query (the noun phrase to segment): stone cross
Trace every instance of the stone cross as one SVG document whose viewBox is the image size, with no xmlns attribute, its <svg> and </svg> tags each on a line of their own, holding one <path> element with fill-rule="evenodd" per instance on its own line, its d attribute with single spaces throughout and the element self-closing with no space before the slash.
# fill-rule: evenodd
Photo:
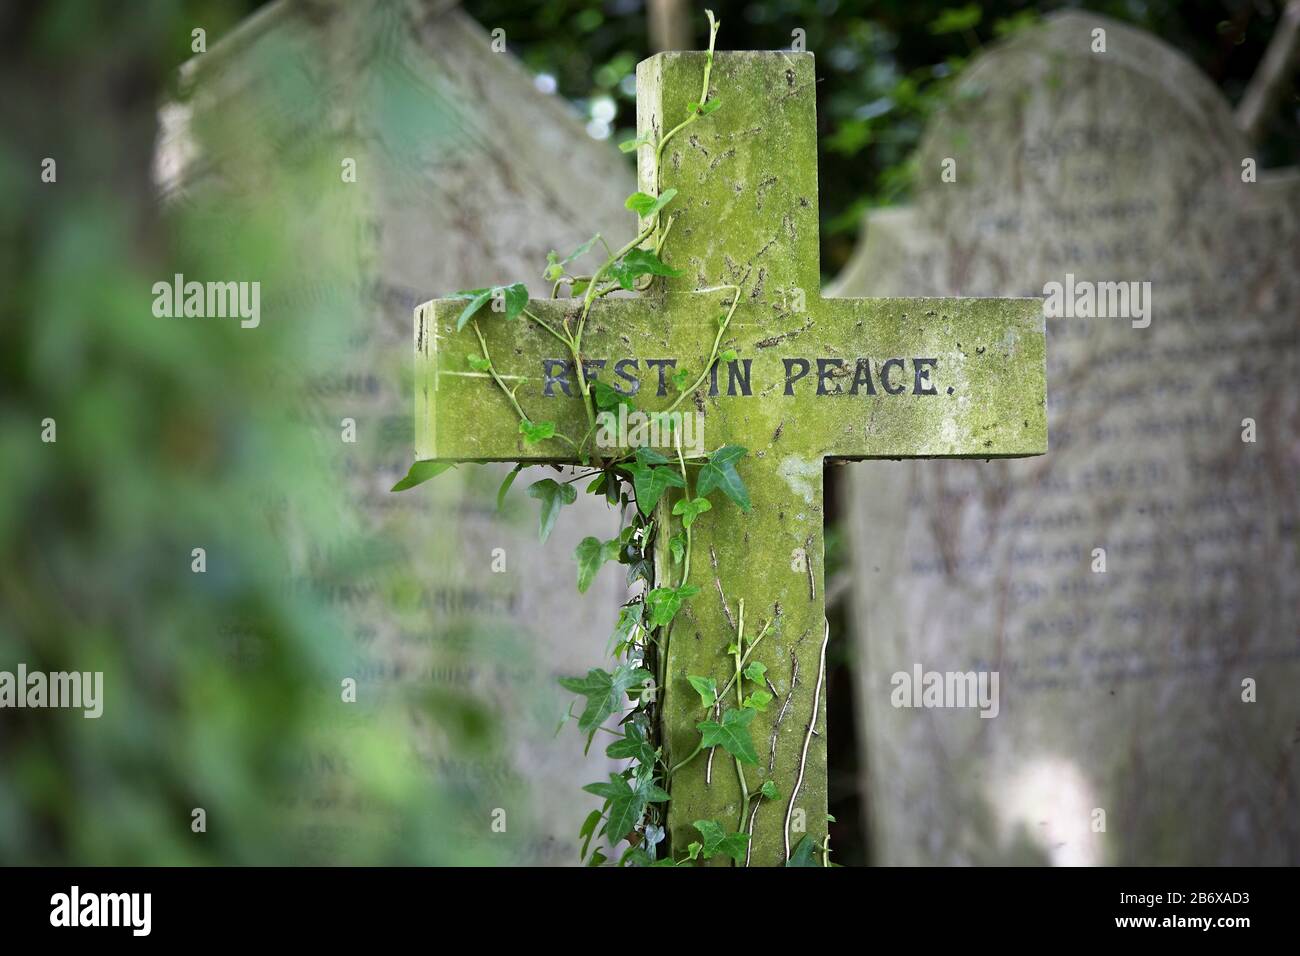
<svg viewBox="0 0 1300 956">
<path fill-rule="evenodd" d="M 679 852 L 699 836 L 692 823 L 705 818 L 752 833 L 749 863 L 780 865 L 805 834 L 820 843 L 826 833 L 825 652 L 828 633 L 823 596 L 823 465 L 829 459 L 1028 456 L 1046 451 L 1044 322 L 1037 299 L 830 299 L 820 294 L 814 61 L 811 54 L 730 51 L 716 55 L 709 96 L 722 106 L 670 142 L 657 168 L 654 148 L 640 148 L 640 189 L 654 195 L 675 187 L 674 218 L 662 256 L 681 276 L 657 278 L 647 294 L 598 301 L 587 322 L 582 361 L 596 379 L 631 395 L 639 410 L 664 411 L 674 400 L 673 370 L 702 371 L 733 293 L 718 286 L 739 286 L 741 299 L 721 347 L 734 350 L 683 405 L 700 416 L 705 450 L 739 444 L 749 452 L 737 465 L 752 498 L 749 512 L 721 502 L 695 524 L 689 582 L 701 589 L 673 622 L 663 695 L 665 760 L 671 766 L 696 749 L 706 712 L 687 675 L 713 676 L 722 688 L 735 667 L 729 655 L 743 599 L 748 640 L 768 629 L 753 658 L 765 665 L 774 700 L 749 726 L 759 762 L 745 769 L 751 794 L 771 779 L 779 793 L 741 821 L 740 784 L 730 760 L 696 759 L 673 775 L 668 817 L 670 842 Z M 418 459 L 576 463 L 574 451 L 558 439 L 525 446 L 509 399 L 466 360 L 481 349 L 472 329 L 455 330 L 462 300 L 438 300 L 416 310 L 416 453 Z M 478 321 L 496 366 L 534 420 L 554 420 L 562 433 L 585 434 L 587 416 L 562 346 L 532 322 Z M 699 100 L 705 53 L 675 52 L 656 55 L 638 66 L 638 133 L 654 142 Z M 576 301 L 541 300 L 528 305 L 540 317 L 557 324 L 576 311 Z M 657 573 L 675 584 L 680 571 L 667 554 L 656 554 Z M 659 506 L 660 521 L 670 520 L 671 494 Z M 873 545 L 887 551 L 900 543 L 881 539 Z"/>
</svg>

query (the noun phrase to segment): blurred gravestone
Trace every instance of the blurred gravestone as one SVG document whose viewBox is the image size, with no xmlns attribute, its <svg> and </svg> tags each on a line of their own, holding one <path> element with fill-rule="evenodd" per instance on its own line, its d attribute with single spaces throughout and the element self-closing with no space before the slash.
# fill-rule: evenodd
<svg viewBox="0 0 1300 956">
<path fill-rule="evenodd" d="M 525 473 L 499 516 L 494 495 L 509 466 L 467 466 L 402 495 L 388 492 L 411 462 L 410 313 L 417 302 L 466 286 L 525 280 L 535 296 L 550 292 L 538 278 L 550 248 L 570 249 L 597 231 L 622 242 L 636 223 L 622 201 L 635 188 L 633 173 L 612 147 L 592 141 L 565 103 L 535 90 L 531 76 L 452 3 L 275 3 L 183 70 L 179 100 L 164 107 L 155 176 L 172 202 L 211 205 L 214 243 L 223 242 L 223 224 L 254 216 L 275 223 L 303 278 L 295 287 L 263 289 L 262 323 L 293 323 L 326 369 L 309 395 L 287 395 L 317 437 L 320 462 L 346 487 L 352 509 L 336 517 L 340 545 L 326 577 L 316 555 L 304 555 L 299 573 L 357 635 L 356 656 L 341 676 L 356 677 L 358 704 L 397 697 L 410 703 L 391 729 L 396 758 L 419 766 L 468 805 L 469 824 L 447 823 L 448 837 L 489 859 L 546 864 L 577 862 L 576 836 L 583 817 L 600 802 L 578 788 L 616 768 L 596 747 L 585 759 L 577 732 L 554 733 L 570 697 L 554 681 L 559 674 L 581 674 L 601 660 L 623 593 L 620 579 L 608 572 L 578 601 L 572 549 L 585 534 L 612 537 L 617 517 L 587 495 L 565 513 L 545 549 L 537 542 L 536 503 L 524 496 Z M 303 755 L 304 793 L 297 815 L 311 860 L 353 858 L 374 820 L 348 799 L 348 775 L 385 773 L 372 756 L 348 753 L 345 718 L 322 736 L 321 752 Z M 495 743 L 469 755 L 450 738 L 472 736 L 488 710 L 497 724 Z M 347 444 L 345 418 L 355 421 L 356 442 Z M 293 511 L 292 489 L 279 489 Z"/>
<path fill-rule="evenodd" d="M 1300 179 L 1292 169 L 1242 181 L 1249 148 L 1219 92 L 1182 57 L 1147 35 L 1094 15 L 1068 13 L 1026 31 L 972 63 L 950 110 L 929 128 L 917 157 L 916 206 L 870 215 L 864 244 L 831 295 L 1044 295 L 1050 281 L 1072 289 L 1073 310 L 1048 319 L 1049 453 L 1031 461 L 884 463 L 854 469 L 847 482 L 865 796 L 874 858 L 881 863 L 1283 864 L 1300 862 L 1300 576 L 1297 572 L 1300 430 L 1297 351 Z M 983 720 L 972 710 L 894 708 L 891 677 L 919 664 L 927 671 L 999 671 L 1000 713 Z M 1150 281 L 1150 317 L 1084 318 L 1079 297 L 1089 282 Z M 1255 681 L 1256 702 L 1243 701 L 1246 679 Z M 1094 52 L 1097 28 L 1105 30 L 1105 52 Z"/>
</svg>

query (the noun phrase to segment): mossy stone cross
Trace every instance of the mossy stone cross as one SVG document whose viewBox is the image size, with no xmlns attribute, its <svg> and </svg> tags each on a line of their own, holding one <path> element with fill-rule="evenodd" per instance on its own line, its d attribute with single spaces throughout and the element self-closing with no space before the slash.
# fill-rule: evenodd
<svg viewBox="0 0 1300 956">
<path fill-rule="evenodd" d="M 825 644 L 823 573 L 823 465 L 829 459 L 1030 456 L 1047 451 L 1044 321 L 1038 299 L 829 299 L 820 294 L 814 59 L 804 52 L 726 52 L 715 55 L 710 93 L 722 106 L 669 142 L 658 165 L 653 147 L 639 148 L 640 189 L 655 196 L 675 187 L 674 220 L 661 256 L 682 275 L 656 278 L 642 295 L 597 300 L 587 321 L 581 360 L 592 377 L 628 394 L 640 411 L 662 411 L 676 400 L 673 369 L 702 371 L 733 293 L 718 286 L 740 286 L 741 299 L 720 347 L 729 353 L 678 410 L 699 414 L 705 451 L 733 444 L 749 449 L 738 465 L 753 504 L 747 512 L 721 500 L 695 524 L 688 583 L 701 589 L 672 624 L 662 695 L 667 765 L 675 765 L 701 742 L 697 723 L 712 718 L 687 676 L 714 677 L 720 689 L 734 672 L 733 643 L 742 598 L 749 641 L 768 628 L 752 659 L 767 665 L 764 681 L 775 699 L 748 724 L 758 763 L 744 767 L 752 811 L 741 821 L 741 785 L 728 754 L 695 759 L 673 775 L 668 817 L 670 841 L 678 853 L 699 837 L 693 822 L 706 819 L 751 833 L 749 863 L 780 865 L 805 834 L 820 843 L 826 831 Z M 481 349 L 473 328 L 455 328 L 464 300 L 437 300 L 416 309 L 416 455 L 420 460 L 578 463 L 574 449 L 557 438 L 526 445 L 509 398 L 467 360 Z M 495 320 L 485 311 L 477 321 L 497 369 L 533 421 L 554 421 L 562 433 L 583 436 L 590 426 L 575 374 L 557 341 L 534 322 Z M 638 133 L 653 142 L 698 103 L 705 53 L 659 53 L 638 66 Z M 575 317 L 577 300 L 530 300 L 529 309 L 555 326 Z M 660 583 L 677 584 L 683 569 L 661 545 L 655 561 Z M 673 488 L 657 507 L 665 528 L 679 492 Z M 766 780 L 776 784 L 776 800 L 758 798 Z M 731 691 L 721 708 L 738 707 Z"/>
</svg>

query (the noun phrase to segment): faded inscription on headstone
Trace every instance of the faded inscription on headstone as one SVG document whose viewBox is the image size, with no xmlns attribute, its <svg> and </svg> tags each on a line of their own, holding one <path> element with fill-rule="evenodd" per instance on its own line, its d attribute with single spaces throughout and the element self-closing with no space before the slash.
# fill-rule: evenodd
<svg viewBox="0 0 1300 956">
<path fill-rule="evenodd" d="M 965 76 L 957 103 L 929 129 L 917 157 L 917 204 L 871 215 L 860 255 L 838 282 L 835 294 L 1043 295 L 1048 308 L 1049 456 L 1025 462 L 878 464 L 855 470 L 847 482 L 865 790 L 874 859 L 883 863 L 1239 864 L 1300 862 L 1300 575 L 1297 567 L 1300 442 L 1297 375 L 1300 178 L 1291 170 L 1242 177 L 1252 152 L 1214 85 L 1161 42 L 1102 17 L 1060 14 L 980 58 Z M 922 672 L 999 673 L 998 716 L 983 720 L 974 708 L 896 706 L 897 673 L 912 674 Z M 1106 53 L 1092 52 L 1096 28 L 1106 31 Z"/>
</svg>

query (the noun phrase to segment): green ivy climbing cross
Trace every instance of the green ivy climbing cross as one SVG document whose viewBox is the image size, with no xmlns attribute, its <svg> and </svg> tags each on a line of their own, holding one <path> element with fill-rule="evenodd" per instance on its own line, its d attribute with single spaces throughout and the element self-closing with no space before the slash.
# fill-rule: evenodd
<svg viewBox="0 0 1300 956">
<path fill-rule="evenodd" d="M 615 662 L 562 683 L 578 696 L 572 715 L 587 742 L 628 763 L 625 772 L 583 788 L 604 802 L 581 829 L 582 855 L 596 862 L 755 865 L 827 862 L 822 470 L 827 459 L 1024 456 L 1046 451 L 1044 328 L 1039 302 L 1027 299 L 827 299 L 820 296 L 814 57 L 789 52 L 712 52 L 659 54 L 638 66 L 638 157 L 640 189 L 627 203 L 641 223 L 633 242 L 612 249 L 601 236 L 540 266 L 556 297 L 530 300 L 521 284 L 476 289 L 419 306 L 416 313 L 416 481 L 452 462 L 512 461 L 524 466 L 570 465 L 589 478 L 586 489 L 621 507 L 627 525 L 616 539 L 585 539 L 574 555 L 579 589 L 618 564 L 633 587 L 614 627 Z M 528 489 L 538 503 L 542 538 L 579 492 L 568 475 L 551 472 Z"/>
</svg>

